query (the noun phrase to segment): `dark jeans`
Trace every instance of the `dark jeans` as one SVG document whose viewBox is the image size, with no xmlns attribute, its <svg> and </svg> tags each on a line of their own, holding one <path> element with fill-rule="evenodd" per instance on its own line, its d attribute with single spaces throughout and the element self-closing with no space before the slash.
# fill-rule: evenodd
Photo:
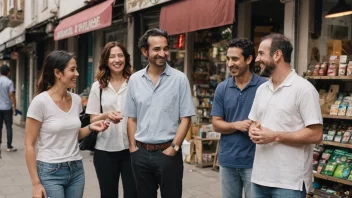
<svg viewBox="0 0 352 198">
<path fill-rule="evenodd" d="M 182 158 L 182 151 L 180 151 L 174 156 L 168 156 L 163 154 L 161 150 L 155 151 L 149 151 L 143 148 L 139 148 L 136 152 L 131 153 L 132 165 L 134 176 L 136 183 L 139 198 L 157 198 L 157 190 L 160 186 L 161 196 L 163 198 L 181 198 L 182 196 L 183 163 Z"/>
<path fill-rule="evenodd" d="M 12 138 L 13 134 L 12 129 L 13 120 L 12 109 L 8 110 L 0 110 L 0 145 L 2 142 L 2 132 L 3 122 L 5 121 L 6 128 L 7 132 L 7 148 L 12 148 Z"/>
<path fill-rule="evenodd" d="M 101 198 L 118 198 L 119 179 L 121 174 L 124 194 L 124 198 L 138 198 L 133 176 L 131 164 L 131 160 L 129 150 L 125 150 L 117 152 L 110 152 L 99 150 L 94 150 L 94 164 L 99 183 L 101 195 Z"/>
</svg>

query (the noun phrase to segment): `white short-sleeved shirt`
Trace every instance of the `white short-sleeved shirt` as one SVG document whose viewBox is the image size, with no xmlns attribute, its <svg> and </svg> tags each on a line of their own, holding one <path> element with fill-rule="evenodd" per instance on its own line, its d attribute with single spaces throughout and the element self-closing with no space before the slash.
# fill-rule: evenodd
<svg viewBox="0 0 352 198">
<path fill-rule="evenodd" d="M 31 103 L 28 110 L 27 117 L 32 118 L 41 122 L 41 125 L 37 143 L 38 152 L 37 156 L 37 160 L 49 163 L 60 163 L 82 159 L 79 149 L 78 140 L 78 136 L 81 126 L 81 122 L 79 116 L 80 112 L 82 112 L 82 107 L 81 98 L 76 94 L 68 92 L 72 98 L 72 105 L 69 111 L 65 112 L 58 107 L 47 92 L 45 91 L 35 97 Z"/>
<path fill-rule="evenodd" d="M 319 97 L 318 93 L 313 85 L 305 79 L 297 75 L 294 69 L 281 85 L 274 91 L 272 81 L 270 80 L 259 87 L 257 91 L 251 111 L 248 119 L 261 123 L 261 125 L 274 131 L 287 132 L 293 132 L 298 131 L 310 125 L 323 123 L 319 102 Z M 288 189 L 297 190 L 303 190 L 303 181 L 308 193 L 311 188 L 312 178 L 312 169 L 313 145 L 307 145 L 296 147 L 274 142 L 264 145 L 257 144 L 252 174 L 252 182 L 264 186 Z"/>
<path fill-rule="evenodd" d="M 129 148 L 129 145 L 127 133 L 127 117 L 123 117 L 120 123 L 116 124 L 111 123 L 108 129 L 103 132 L 98 134 L 98 136 L 95 148 L 99 150 L 114 152 L 124 150 Z M 127 94 L 127 81 L 125 81 L 117 93 L 109 82 L 108 86 L 102 90 L 102 104 L 103 112 L 116 111 L 121 111 L 123 116 L 123 110 Z M 98 81 L 93 83 L 93 84 L 90 92 L 86 109 L 87 114 L 95 115 L 100 114 L 100 86 Z"/>
</svg>

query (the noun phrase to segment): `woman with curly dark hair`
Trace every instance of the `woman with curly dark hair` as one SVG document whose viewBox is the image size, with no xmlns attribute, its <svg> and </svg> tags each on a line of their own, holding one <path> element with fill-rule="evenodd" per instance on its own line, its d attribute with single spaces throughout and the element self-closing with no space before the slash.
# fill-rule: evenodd
<svg viewBox="0 0 352 198">
<path fill-rule="evenodd" d="M 101 197 L 103 198 L 118 197 L 118 190 L 120 174 L 122 179 L 124 194 L 124 198 L 132 198 L 137 197 L 137 193 L 133 177 L 129 150 L 129 146 L 127 134 L 127 118 L 122 117 L 121 110 L 122 112 L 127 94 L 127 86 L 128 80 L 132 73 L 132 68 L 130 62 L 130 56 L 124 46 L 117 42 L 108 42 L 105 46 L 102 52 L 99 65 L 99 70 L 96 77 L 97 81 L 93 83 L 89 96 L 86 111 L 86 113 L 91 115 L 91 122 L 99 120 L 109 120 L 111 123 L 109 129 L 105 131 L 104 135 L 98 135 L 94 153 L 94 163 L 100 187 Z M 101 98 L 102 113 L 100 113 L 100 90 L 102 91 Z"/>
</svg>

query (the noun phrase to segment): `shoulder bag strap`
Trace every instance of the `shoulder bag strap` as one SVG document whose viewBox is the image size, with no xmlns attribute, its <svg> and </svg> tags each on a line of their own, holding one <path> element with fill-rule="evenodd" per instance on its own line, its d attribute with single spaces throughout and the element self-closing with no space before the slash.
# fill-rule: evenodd
<svg viewBox="0 0 352 198">
<path fill-rule="evenodd" d="M 100 88 L 100 113 L 103 113 L 102 102 L 102 88 Z"/>
</svg>

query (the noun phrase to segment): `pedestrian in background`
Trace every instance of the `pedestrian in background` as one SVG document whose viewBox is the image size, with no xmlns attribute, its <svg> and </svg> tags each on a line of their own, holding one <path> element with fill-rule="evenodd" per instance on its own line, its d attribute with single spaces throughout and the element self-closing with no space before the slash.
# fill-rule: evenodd
<svg viewBox="0 0 352 198">
<path fill-rule="evenodd" d="M 121 176 L 125 198 L 137 198 L 137 193 L 133 177 L 129 150 L 129 144 L 127 134 L 127 117 L 122 117 L 121 112 L 126 100 L 128 85 L 128 81 L 132 73 L 132 68 L 130 62 L 130 56 L 124 46 L 117 42 L 110 42 L 105 45 L 100 58 L 99 70 L 96 77 L 97 81 L 93 83 L 89 96 L 86 111 L 87 114 L 91 114 L 91 122 L 102 120 L 108 120 L 112 122 L 109 128 L 105 132 L 98 135 L 94 153 L 94 164 L 100 187 L 101 198 L 114 198 L 118 197 L 119 178 Z M 100 113 L 100 105 L 101 105 L 104 113 Z M 100 104 L 100 90 L 102 91 Z"/>
<path fill-rule="evenodd" d="M 191 116 L 195 115 L 191 94 L 189 82 L 185 74 L 175 69 L 168 65 L 167 60 L 170 54 L 169 50 L 168 35 L 166 31 L 156 28 L 147 31 L 140 39 L 138 44 L 144 56 L 148 60 L 149 64 L 143 69 L 133 74 L 129 80 L 128 93 L 124 112 L 128 119 L 128 135 L 134 176 L 136 183 L 139 198 L 157 198 L 157 190 L 160 186 L 161 197 L 170 198 L 182 198 L 182 192 L 183 164 L 182 155 L 180 148 L 182 143 L 191 124 Z"/>
<path fill-rule="evenodd" d="M 308 81 L 300 76 L 290 67 L 291 55 L 293 48 L 289 40 L 281 34 L 272 34 L 263 38 L 258 50 L 258 54 L 256 61 L 265 66 L 265 71 L 271 75 L 270 80 L 260 86 L 257 91 L 249 117 L 253 122 L 250 128 L 250 136 L 253 142 L 257 144 L 252 173 L 252 198 L 259 198 L 268 197 L 277 198 L 281 197 L 290 198 L 306 198 L 306 192 L 310 192 L 312 181 L 312 163 L 313 149 L 312 144 L 320 143 L 322 139 L 322 117 L 319 102 L 319 96 L 314 86 Z"/>
<path fill-rule="evenodd" d="M 246 198 L 251 198 L 251 179 L 252 169 L 255 151 L 255 145 L 250 139 L 248 133 L 251 122 L 248 118 L 249 113 L 251 109 L 257 88 L 267 80 L 254 74 L 253 70 L 254 66 L 255 51 L 253 43 L 248 39 L 242 38 L 238 38 L 233 40 L 229 41 L 227 53 L 227 66 L 232 76 L 219 84 L 216 89 L 211 113 L 214 130 L 221 133 L 220 145 L 218 158 L 220 166 L 221 189 L 223 198 L 242 198 L 243 190 Z"/>
<path fill-rule="evenodd" d="M 1 157 L 1 150 L 2 136 L 2 132 L 3 122 L 5 122 L 7 134 L 7 151 L 9 152 L 13 152 L 18 150 L 16 148 L 12 146 L 12 141 L 13 133 L 12 129 L 13 119 L 14 112 L 16 108 L 16 104 L 15 91 L 13 81 L 9 78 L 10 76 L 10 67 L 6 65 L 2 65 L 0 69 L 1 70 L 0 81 L 0 159 Z"/>
<path fill-rule="evenodd" d="M 97 131 L 103 131 L 108 128 L 109 123 L 104 121 L 97 121 L 81 129 L 81 123 L 79 115 L 82 110 L 81 98 L 77 95 L 68 91 L 67 88 L 75 88 L 78 75 L 76 61 L 72 55 L 64 51 L 53 51 L 47 57 L 44 62 L 43 68 L 39 77 L 37 87 L 37 94 L 31 103 L 28 109 L 25 132 L 25 156 L 32 183 L 32 198 L 39 198 L 45 197 L 58 198 L 69 198 L 73 197 L 81 198 L 83 194 L 85 179 L 83 166 L 78 144 L 78 140 L 83 138 L 90 134 L 92 130 Z M 36 156 L 35 147 L 37 141 L 38 154 Z"/>
</svg>

